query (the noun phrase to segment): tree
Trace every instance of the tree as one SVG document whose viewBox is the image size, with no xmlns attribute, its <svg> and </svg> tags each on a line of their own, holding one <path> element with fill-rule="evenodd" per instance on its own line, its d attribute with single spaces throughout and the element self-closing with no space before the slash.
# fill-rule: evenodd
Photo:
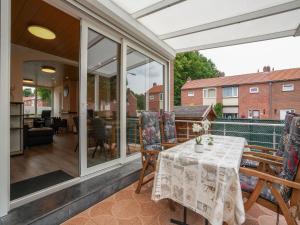
<svg viewBox="0 0 300 225">
<path fill-rule="evenodd" d="M 24 89 L 23 90 L 23 96 L 26 97 L 32 96 L 35 94 L 33 93 L 31 88 L 26 88 Z"/>
<path fill-rule="evenodd" d="M 181 89 L 189 77 L 193 80 L 196 79 L 211 78 L 216 77 L 221 73 L 217 69 L 214 63 L 209 59 L 202 55 L 197 51 L 192 52 L 180 53 L 176 55 L 174 63 L 174 105 L 180 105 L 181 101 Z"/>
<path fill-rule="evenodd" d="M 51 103 L 51 90 L 46 88 L 37 88 L 37 94 L 43 101 L 47 102 L 47 105 L 50 105 Z"/>
<path fill-rule="evenodd" d="M 214 110 L 216 114 L 217 118 L 222 118 L 223 114 L 223 107 L 222 103 L 216 103 L 214 106 Z"/>
</svg>

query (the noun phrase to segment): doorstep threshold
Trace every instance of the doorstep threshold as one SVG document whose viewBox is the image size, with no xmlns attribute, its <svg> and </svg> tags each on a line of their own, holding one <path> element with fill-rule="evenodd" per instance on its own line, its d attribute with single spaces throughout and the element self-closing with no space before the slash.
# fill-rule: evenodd
<svg viewBox="0 0 300 225">
<path fill-rule="evenodd" d="M 62 190 L 56 192 L 49 195 L 26 204 L 11 210 L 6 216 L 0 218 L 0 225 L 22 225 L 26 224 L 43 225 L 53 225 L 60 224 L 95 204 L 103 200 L 113 194 L 135 182 L 138 179 L 141 167 L 140 158 L 123 165 L 120 167 L 100 175 L 91 178 Z"/>
</svg>

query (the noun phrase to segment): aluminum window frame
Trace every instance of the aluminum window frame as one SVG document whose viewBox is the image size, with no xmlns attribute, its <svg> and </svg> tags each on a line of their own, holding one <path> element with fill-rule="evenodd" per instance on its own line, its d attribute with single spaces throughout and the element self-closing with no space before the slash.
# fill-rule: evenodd
<svg viewBox="0 0 300 225">
<path fill-rule="evenodd" d="M 293 92 L 294 90 L 294 83 L 285 83 L 287 84 L 282 84 L 282 92 Z"/>
<path fill-rule="evenodd" d="M 217 88 L 204 88 L 203 91 L 203 99 L 215 99 L 217 96 Z M 214 94 L 215 92 L 214 97 L 208 97 L 209 93 L 209 90 L 214 90 Z M 207 96 L 205 96 L 205 92 L 207 92 Z"/>
<path fill-rule="evenodd" d="M 227 87 L 223 87 L 222 90 L 222 97 L 225 98 L 238 98 L 239 94 L 239 92 L 238 94 L 239 90 L 238 86 L 229 86 Z M 228 89 L 231 88 L 231 96 L 224 96 L 224 90 L 227 89 Z M 236 90 L 236 95 L 234 95 L 234 90 L 233 92 L 234 88 L 236 88 L 237 92 Z"/>
</svg>

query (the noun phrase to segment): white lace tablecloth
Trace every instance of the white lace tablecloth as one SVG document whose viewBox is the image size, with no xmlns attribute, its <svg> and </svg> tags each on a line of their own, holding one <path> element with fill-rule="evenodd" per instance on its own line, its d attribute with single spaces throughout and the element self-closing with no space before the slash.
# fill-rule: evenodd
<svg viewBox="0 0 300 225">
<path fill-rule="evenodd" d="M 164 151 L 160 153 L 158 158 L 152 194 L 152 199 L 156 201 L 166 198 L 171 199 L 193 210 L 206 218 L 213 225 L 222 225 L 223 221 L 230 225 L 241 224 L 245 221 L 245 213 L 239 179 L 239 167 L 244 148 L 247 143 L 245 139 L 240 137 L 220 136 L 212 135 L 214 144 L 202 153 L 196 153 L 194 149 L 195 144 L 195 140 L 191 140 Z"/>
</svg>

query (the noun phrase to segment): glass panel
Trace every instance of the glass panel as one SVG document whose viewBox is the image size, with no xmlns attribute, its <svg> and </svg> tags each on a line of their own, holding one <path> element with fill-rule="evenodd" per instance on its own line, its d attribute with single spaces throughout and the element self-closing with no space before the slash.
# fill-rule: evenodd
<svg viewBox="0 0 300 225">
<path fill-rule="evenodd" d="M 275 5 L 283 3 L 288 2 L 287 0 L 250 0 L 252 1 L 244 0 L 228 0 L 224 1 L 214 0 L 207 1 L 203 0 L 188 0 L 180 3 L 144 17 L 140 18 L 139 21 L 159 35 L 195 26 L 216 21 L 235 16 L 274 6 Z M 119 0 L 125 3 L 129 1 Z"/>
<path fill-rule="evenodd" d="M 215 89 L 208 89 L 208 96 L 209 98 L 213 98 L 216 97 L 215 93 Z"/>
<path fill-rule="evenodd" d="M 140 149 L 140 144 L 138 124 L 138 117 L 141 111 L 154 111 L 160 114 L 164 111 L 164 66 L 150 58 L 131 48 L 127 48 L 127 81 L 126 79 L 127 87 L 127 155 L 129 155 L 138 152 Z"/>
<path fill-rule="evenodd" d="M 89 167 L 109 161 L 120 157 L 120 121 L 119 117 L 120 111 L 119 91 L 120 69 L 119 71 L 120 59 L 120 44 L 117 43 L 90 29 L 89 28 L 88 37 L 88 63 L 87 86 L 87 128 L 88 132 L 87 136 L 88 140 L 87 153 L 87 166 Z"/>
<path fill-rule="evenodd" d="M 165 40 L 168 44 L 175 49 L 179 49 L 197 46 L 207 45 L 215 43 L 223 43 L 223 42 L 252 37 L 278 32 L 289 30 L 293 30 L 297 28 L 299 24 L 300 16 L 300 10 L 294 10 L 289 12 L 250 21 L 228 26 L 205 31 Z"/>
<path fill-rule="evenodd" d="M 37 89 L 37 114 L 40 115 L 41 115 L 43 110 L 48 110 L 52 111 L 52 93 L 51 89 L 47 88 L 39 87 Z"/>
<path fill-rule="evenodd" d="M 23 86 L 23 96 L 24 110 L 24 114 L 27 116 L 35 115 L 35 87 Z"/>
</svg>

